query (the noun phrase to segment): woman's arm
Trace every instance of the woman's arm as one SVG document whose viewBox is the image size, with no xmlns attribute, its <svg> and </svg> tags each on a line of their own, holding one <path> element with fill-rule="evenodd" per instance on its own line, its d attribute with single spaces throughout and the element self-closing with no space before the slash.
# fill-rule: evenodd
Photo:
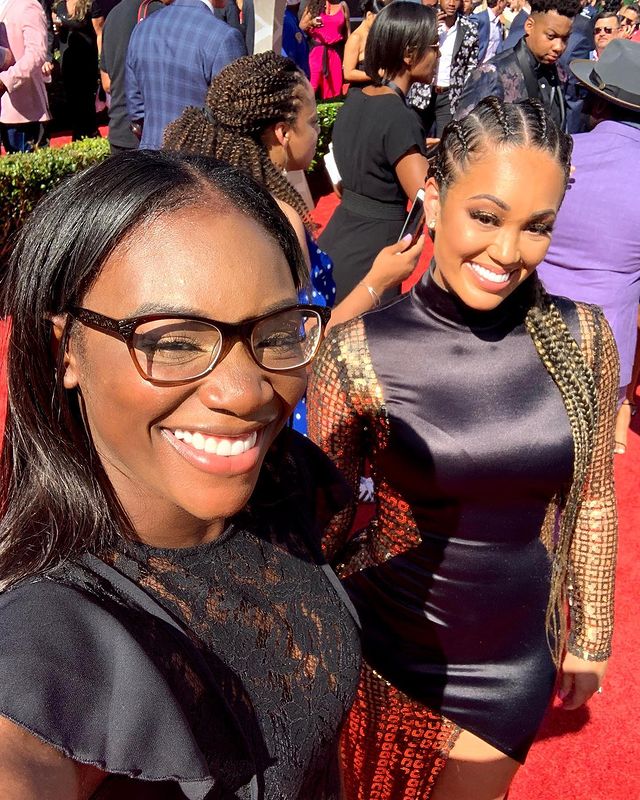
<svg viewBox="0 0 640 800">
<path fill-rule="evenodd" d="M 415 147 L 406 152 L 395 164 L 394 167 L 397 178 L 408 199 L 413 200 L 418 190 L 424 187 L 425 180 L 428 169 L 428 159 Z"/>
<path fill-rule="evenodd" d="M 357 68 L 360 51 L 360 37 L 357 30 L 350 35 L 345 45 L 343 60 L 343 72 L 344 80 L 353 83 L 357 83 L 368 82 L 370 79 L 366 72 Z"/>
<path fill-rule="evenodd" d="M 307 413 L 309 436 L 329 456 L 346 479 L 352 494 L 350 504 L 334 517 L 327 529 L 323 544 L 330 562 L 341 551 L 348 539 L 357 509 L 359 480 L 362 474 L 368 442 L 366 411 L 349 376 L 349 363 L 360 363 L 360 347 L 365 345 L 361 320 L 354 320 L 338 330 L 334 330 L 328 335 L 314 364 L 307 395 Z"/>
<path fill-rule="evenodd" d="M 347 40 L 351 34 L 350 15 L 350 11 L 347 3 L 343 0 L 340 4 L 343 10 L 345 18 L 345 24 L 346 36 Z"/>
<path fill-rule="evenodd" d="M 411 246 L 411 237 L 384 248 L 379 252 L 370 270 L 351 292 L 332 310 L 332 314 L 328 329 L 370 310 L 378 305 L 380 296 L 389 289 L 396 287 L 412 274 L 420 256 L 424 243 L 424 235 L 421 235 L 415 244 Z"/>
<path fill-rule="evenodd" d="M 73 761 L 5 717 L 0 716 L 0 796 L 5 800 L 88 800 L 98 786 L 106 779 L 106 774 L 94 767 L 83 765 Z"/>
<path fill-rule="evenodd" d="M 574 534 L 570 556 L 571 569 L 569 590 L 571 625 L 568 652 L 564 663 L 560 693 L 568 710 L 579 707 L 599 688 L 610 653 L 613 622 L 614 587 L 617 544 L 617 513 L 614 486 L 614 433 L 619 371 L 618 354 L 611 330 L 600 311 L 579 305 L 582 336 L 588 352 L 598 352 L 595 371 L 598 395 L 598 424 L 592 458 Z"/>
</svg>

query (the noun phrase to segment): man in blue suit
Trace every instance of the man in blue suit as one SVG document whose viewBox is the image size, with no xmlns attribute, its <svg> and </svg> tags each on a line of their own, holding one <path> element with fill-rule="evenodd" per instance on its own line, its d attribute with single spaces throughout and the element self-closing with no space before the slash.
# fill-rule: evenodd
<svg viewBox="0 0 640 800">
<path fill-rule="evenodd" d="M 140 148 L 159 149 L 162 145 L 163 133 L 166 126 L 178 117 L 187 106 L 203 106 L 210 82 L 220 70 L 240 56 L 246 55 L 245 42 L 240 32 L 215 17 L 212 0 L 174 0 L 172 4 L 137 25 L 130 39 L 126 65 L 126 84 L 127 110 L 133 125 L 141 134 Z M 224 7 L 225 0 L 214 0 L 217 6 Z"/>
<path fill-rule="evenodd" d="M 517 43 L 525 34 L 525 24 L 531 10 L 530 2 L 525 2 L 521 9 L 512 21 L 508 34 L 498 47 L 497 54 L 514 47 Z"/>
<path fill-rule="evenodd" d="M 500 19 L 506 5 L 506 0 L 487 0 L 487 10 L 471 15 L 471 19 L 476 22 L 478 28 L 479 48 L 479 63 L 486 62 L 495 55 L 503 37 L 503 26 Z"/>
</svg>

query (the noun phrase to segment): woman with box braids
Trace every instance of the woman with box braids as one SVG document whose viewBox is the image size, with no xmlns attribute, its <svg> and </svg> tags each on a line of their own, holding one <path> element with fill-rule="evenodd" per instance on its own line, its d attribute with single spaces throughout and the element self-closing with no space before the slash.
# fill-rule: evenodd
<svg viewBox="0 0 640 800">
<path fill-rule="evenodd" d="M 612 335 L 599 309 L 547 295 L 535 273 L 549 245 L 553 224 L 569 178 L 571 143 L 536 101 L 508 105 L 490 96 L 465 118 L 447 125 L 425 185 L 425 205 L 434 241 L 434 261 L 410 295 L 331 334 L 318 360 L 310 392 L 310 432 L 353 482 L 364 460 L 371 464 L 376 488 L 376 516 L 368 528 L 351 538 L 353 507 L 335 517 L 325 541 L 361 618 L 366 662 L 359 694 L 342 738 L 348 800 L 363 800 L 382 782 L 381 799 L 502 800 L 519 765 L 523 763 L 555 688 L 566 709 L 578 708 L 600 687 L 610 653 L 617 526 L 612 474 L 614 421 L 617 393 L 617 355 Z"/>
<path fill-rule="evenodd" d="M 310 284 L 301 291 L 300 298 L 302 302 L 334 307 L 336 292 L 331 259 L 317 245 L 312 235 L 314 226 L 304 200 L 287 178 L 287 171 L 307 169 L 314 157 L 319 131 L 318 118 L 314 94 L 309 81 L 293 61 L 271 51 L 237 59 L 221 71 L 212 82 L 203 108 L 190 107 L 166 129 L 164 143 L 166 149 L 212 156 L 246 171 L 271 192 L 296 232 L 310 271 Z M 409 240 L 381 249 L 363 280 L 332 311 L 331 325 L 346 321 L 378 304 L 384 292 L 399 285 L 413 271 L 423 245 L 422 239 L 411 248 Z M 306 433 L 306 408 L 303 400 L 294 413 L 294 426 L 301 432 Z"/>
</svg>

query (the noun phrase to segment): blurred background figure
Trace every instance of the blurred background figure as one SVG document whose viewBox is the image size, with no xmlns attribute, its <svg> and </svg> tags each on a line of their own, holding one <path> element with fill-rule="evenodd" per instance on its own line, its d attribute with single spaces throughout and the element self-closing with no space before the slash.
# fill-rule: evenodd
<svg viewBox="0 0 640 800">
<path fill-rule="evenodd" d="M 91 0 L 61 0 L 53 8 L 53 20 L 59 43 L 61 71 L 73 140 L 98 135 L 96 112 L 96 93 L 98 86 L 98 53 L 96 35 L 90 14 Z"/>
<path fill-rule="evenodd" d="M 6 0 L 0 4 L 0 132 L 3 144 L 7 152 L 22 152 L 30 150 L 42 142 L 44 135 L 44 122 L 49 119 L 48 101 L 42 69 L 47 56 L 47 26 L 44 12 L 37 0 Z"/>
<path fill-rule="evenodd" d="M 510 24 L 508 34 L 499 45 L 497 49 L 497 54 L 514 47 L 517 43 L 525 34 L 525 23 L 531 11 L 531 6 L 528 0 L 513 0 L 510 7 L 512 11 L 518 11 L 514 15 Z"/>
<path fill-rule="evenodd" d="M 331 2 L 327 0 L 313 0 L 306 6 L 314 22 L 308 33 L 311 48 L 310 57 L 310 80 L 317 97 L 324 100 L 342 96 L 342 48 L 350 33 L 350 12 L 346 2 Z"/>
<path fill-rule="evenodd" d="M 618 20 L 622 29 L 622 38 L 630 39 L 637 42 L 640 39 L 638 34 L 640 26 L 640 6 L 636 3 L 630 3 L 627 5 L 622 5 L 618 13 Z"/>
<path fill-rule="evenodd" d="M 217 19 L 214 14 L 214 5 L 224 6 L 224 0 L 175 0 L 160 14 L 155 14 L 136 27 L 131 35 L 127 54 L 126 77 L 127 111 L 135 131 L 140 135 L 142 148 L 160 149 L 165 127 L 179 116 L 187 106 L 202 106 L 212 79 L 227 65 L 246 53 L 245 41 L 239 31 Z"/>
<path fill-rule="evenodd" d="M 563 73 L 559 73 L 557 63 L 566 49 L 574 20 L 580 11 L 580 0 L 531 0 L 531 13 L 525 21 L 525 35 L 512 49 L 502 52 L 489 61 L 478 66 L 465 85 L 456 114 L 461 119 L 485 97 L 495 96 L 506 102 L 518 102 L 528 98 L 539 100 L 558 126 L 566 130 L 566 106 L 563 89 L 566 79 Z"/>
<path fill-rule="evenodd" d="M 613 40 L 622 36 L 623 30 L 618 19 L 617 12 L 612 8 L 606 8 L 595 16 L 593 29 L 594 37 L 594 49 L 590 56 L 592 60 L 599 60 L 606 46 Z"/>
<path fill-rule="evenodd" d="M 479 61 L 482 63 L 490 60 L 496 53 L 503 38 L 504 31 L 504 27 L 500 18 L 506 6 L 506 0 L 487 0 L 486 9 L 472 15 L 478 26 L 479 44 Z"/>
<path fill-rule="evenodd" d="M 350 35 L 345 45 L 343 63 L 343 72 L 344 80 L 352 86 L 361 86 L 370 84 L 370 78 L 364 70 L 364 53 L 369 32 L 377 15 L 387 3 L 382 0 L 363 0 L 360 5 L 362 16 L 362 20 L 360 24 Z"/>
<path fill-rule="evenodd" d="M 540 277 L 549 292 L 600 306 L 612 328 L 620 356 L 620 407 L 616 432 L 616 452 L 622 455 L 626 451 L 627 431 L 634 406 L 633 393 L 637 380 L 637 364 L 634 378 L 634 358 L 637 336 L 637 316 L 640 297 L 640 213 L 634 199 L 640 186 L 640 44 L 618 39 L 608 44 L 600 61 L 596 64 L 588 60 L 574 60 L 570 68 L 589 93 L 589 110 L 594 130 L 574 137 L 572 164 L 575 170 L 555 224 L 550 248 L 539 270 Z"/>
<path fill-rule="evenodd" d="M 125 150 L 138 148 L 139 140 L 131 130 L 126 104 L 125 68 L 128 45 L 132 32 L 136 26 L 151 14 L 169 4 L 171 0 L 131 0 L 121 0 L 106 19 L 102 35 L 102 50 L 100 56 L 100 67 L 102 87 L 110 96 L 108 137 L 112 154 Z"/>
<path fill-rule="evenodd" d="M 445 127 L 453 118 L 465 83 L 478 63 L 479 51 L 478 29 L 472 20 L 461 14 L 462 0 L 442 0 L 438 13 L 439 56 L 433 85 L 417 82 L 413 84 L 408 94 L 408 102 L 420 115 L 426 135 L 440 138 Z"/>
<path fill-rule="evenodd" d="M 393 2 L 379 13 L 369 32 L 365 53 L 365 70 L 372 83 L 360 91 L 349 92 L 335 122 L 332 139 L 336 164 L 342 177 L 343 192 L 341 202 L 318 241 L 333 260 L 337 302 L 348 295 L 367 273 L 378 251 L 398 239 L 406 214 L 407 198 L 413 199 L 423 185 L 427 167 L 425 133 L 418 117 L 405 103 L 407 93 L 415 80 L 429 84 L 433 79 L 438 53 L 438 39 L 436 15 L 433 9 L 415 3 Z"/>
</svg>

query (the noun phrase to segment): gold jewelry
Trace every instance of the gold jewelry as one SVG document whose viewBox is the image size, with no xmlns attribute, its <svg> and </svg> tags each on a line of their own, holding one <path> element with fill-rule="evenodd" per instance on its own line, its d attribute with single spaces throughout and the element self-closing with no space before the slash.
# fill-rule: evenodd
<svg viewBox="0 0 640 800">
<path fill-rule="evenodd" d="M 367 284 L 360 280 L 359 284 L 366 288 L 370 295 L 374 303 L 374 308 L 380 307 L 381 303 L 381 298 L 373 287 Z"/>
</svg>

